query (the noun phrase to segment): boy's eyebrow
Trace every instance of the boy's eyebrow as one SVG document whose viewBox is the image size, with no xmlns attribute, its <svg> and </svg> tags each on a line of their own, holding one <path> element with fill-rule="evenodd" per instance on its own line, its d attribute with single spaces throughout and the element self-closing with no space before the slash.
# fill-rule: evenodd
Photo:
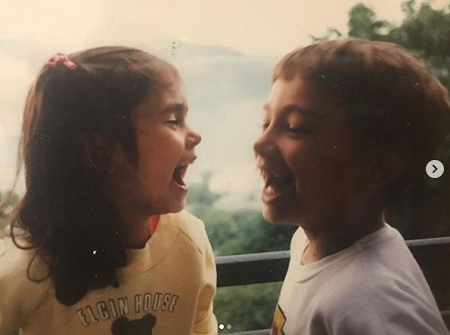
<svg viewBox="0 0 450 335">
<path fill-rule="evenodd" d="M 317 118 L 320 116 L 320 112 L 307 108 L 299 106 L 295 104 L 291 104 L 284 107 L 283 108 L 281 112 L 283 114 L 287 114 L 296 113 L 309 117 L 313 118 Z M 263 109 L 263 111 L 267 112 L 271 109 L 269 105 L 268 104 L 264 104 Z"/>
</svg>

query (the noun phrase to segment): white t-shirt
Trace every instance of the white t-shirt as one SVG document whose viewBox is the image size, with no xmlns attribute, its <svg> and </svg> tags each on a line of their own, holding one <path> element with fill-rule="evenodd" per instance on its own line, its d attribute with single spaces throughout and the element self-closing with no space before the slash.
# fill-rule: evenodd
<svg viewBox="0 0 450 335">
<path fill-rule="evenodd" d="M 301 257 L 308 243 L 306 235 L 300 227 L 294 235 L 291 245 L 291 258 L 288 271 L 284 282 L 275 314 L 271 335 L 425 335 L 449 335 L 441 317 L 433 295 L 419 267 L 398 231 L 386 224 L 384 227 L 366 236 L 350 247 L 316 262 L 305 265 L 301 265 Z"/>
<path fill-rule="evenodd" d="M 109 287 L 98 290 L 91 290 L 78 302 L 70 307 L 56 301 L 54 287 L 49 279 L 38 284 L 27 279 L 27 268 L 36 250 L 18 250 L 9 238 L 0 239 L 0 335 L 6 335 L 14 328 L 21 328 L 21 335 L 151 335 L 194 335 L 202 334 L 215 335 L 219 332 L 213 310 L 212 303 L 216 288 L 216 272 L 214 258 L 203 223 L 185 211 L 180 213 L 161 216 L 158 227 L 143 249 L 130 250 L 131 256 L 131 264 L 121 270 L 121 284 L 119 288 Z M 45 269 L 38 261 L 33 263 L 33 271 L 43 272 L 45 277 Z"/>
</svg>

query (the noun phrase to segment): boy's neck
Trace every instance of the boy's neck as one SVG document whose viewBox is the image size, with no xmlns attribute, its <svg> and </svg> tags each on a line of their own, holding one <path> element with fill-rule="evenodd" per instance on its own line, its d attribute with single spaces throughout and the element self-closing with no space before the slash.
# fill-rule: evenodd
<svg viewBox="0 0 450 335">
<path fill-rule="evenodd" d="M 355 221 L 342 223 L 323 225 L 327 229 L 308 230 L 303 228 L 308 238 L 309 243 L 302 256 L 301 259 L 303 265 L 315 262 L 340 251 L 354 244 L 356 241 L 381 228 L 385 225 L 384 217 L 382 213 L 371 218 L 365 218 L 364 221 Z"/>
</svg>

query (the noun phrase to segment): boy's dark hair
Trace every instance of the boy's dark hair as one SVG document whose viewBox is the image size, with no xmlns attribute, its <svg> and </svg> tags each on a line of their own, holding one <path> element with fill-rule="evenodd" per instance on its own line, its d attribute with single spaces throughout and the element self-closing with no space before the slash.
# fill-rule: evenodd
<svg viewBox="0 0 450 335">
<path fill-rule="evenodd" d="M 389 184 L 390 188 L 388 195 L 392 197 L 412 187 L 420 187 L 426 175 L 424 169 L 429 160 L 442 158 L 443 144 L 449 140 L 450 126 L 450 105 L 448 92 L 437 79 L 430 75 L 425 67 L 410 54 L 395 44 L 354 39 L 346 39 L 319 43 L 295 50 L 284 57 L 275 68 L 272 78 L 273 82 L 279 79 L 290 80 L 298 76 L 322 92 L 338 99 L 347 109 L 355 152 L 361 157 L 377 158 L 384 154 L 395 154 L 403 161 L 404 171 L 401 176 Z"/>
<path fill-rule="evenodd" d="M 11 226 L 11 234 L 16 244 L 22 248 L 36 248 L 38 255 L 48 266 L 48 273 L 55 287 L 57 299 L 63 304 L 72 305 L 78 301 L 86 294 L 87 290 L 119 285 L 117 270 L 127 264 L 127 254 L 121 229 L 116 217 L 115 209 L 104 190 L 105 177 L 101 170 L 89 168 L 83 158 L 80 142 L 82 136 L 96 134 L 123 147 L 131 163 L 136 165 L 139 159 L 136 146 L 135 131 L 131 116 L 133 110 L 147 98 L 158 93 L 158 89 L 179 79 L 178 71 L 169 64 L 140 50 L 123 47 L 101 47 L 72 54 L 67 57 L 78 66 L 73 71 L 62 64 L 54 68 L 44 66 L 28 94 L 24 114 L 20 148 L 20 154 L 25 167 L 26 193 L 15 211 Z M 30 247 L 21 246 L 17 237 L 17 226 L 22 230 Z M 34 281 L 43 278 L 29 278 Z"/>
</svg>

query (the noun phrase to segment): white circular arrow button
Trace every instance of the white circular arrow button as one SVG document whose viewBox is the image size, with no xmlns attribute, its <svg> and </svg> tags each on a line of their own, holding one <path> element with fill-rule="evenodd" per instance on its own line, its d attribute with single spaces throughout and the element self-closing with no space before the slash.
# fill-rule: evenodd
<svg viewBox="0 0 450 335">
<path fill-rule="evenodd" d="M 444 172 L 444 165 L 438 160 L 433 160 L 429 162 L 426 167 L 426 172 L 430 178 L 438 178 L 442 176 Z"/>
</svg>

